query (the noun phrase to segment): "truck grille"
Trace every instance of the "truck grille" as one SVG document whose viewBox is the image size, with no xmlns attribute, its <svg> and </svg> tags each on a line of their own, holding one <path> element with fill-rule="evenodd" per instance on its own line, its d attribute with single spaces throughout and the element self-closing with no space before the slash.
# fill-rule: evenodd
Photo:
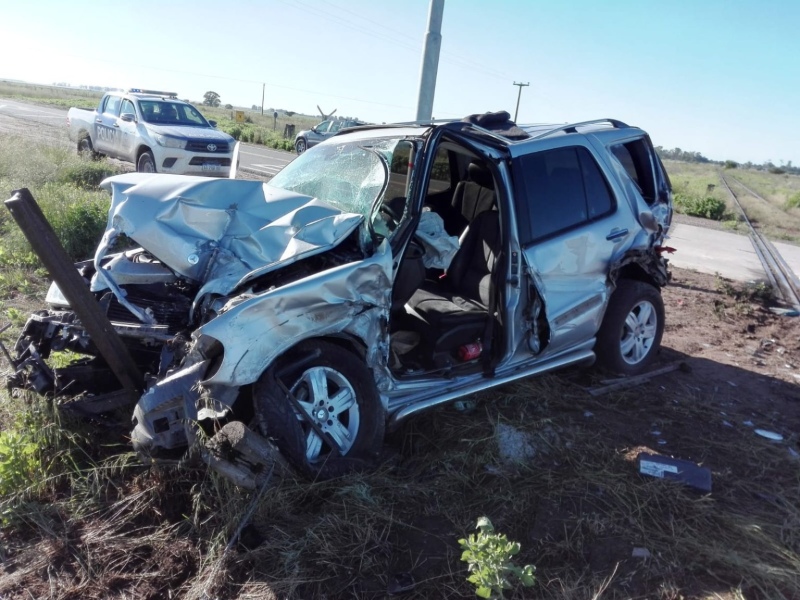
<svg viewBox="0 0 800 600">
<path fill-rule="evenodd" d="M 231 164 L 231 158 L 218 158 L 198 157 L 194 157 L 190 160 L 189 164 L 194 166 L 198 165 L 207 164 L 217 164 L 224 167 L 229 167 Z"/>
<path fill-rule="evenodd" d="M 222 142 L 210 140 L 203 141 L 191 140 L 187 142 L 186 150 L 193 152 L 211 153 L 214 154 L 227 153 L 229 150 L 229 144 L 226 142 Z M 209 150 L 209 145 L 216 146 L 214 150 Z"/>
</svg>

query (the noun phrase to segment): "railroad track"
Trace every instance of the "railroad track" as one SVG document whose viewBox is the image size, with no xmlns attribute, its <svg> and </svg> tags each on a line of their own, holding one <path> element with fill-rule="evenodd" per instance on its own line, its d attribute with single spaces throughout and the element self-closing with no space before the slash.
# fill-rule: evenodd
<svg viewBox="0 0 800 600">
<path fill-rule="evenodd" d="M 770 241 L 760 233 L 750 220 L 736 194 L 732 189 L 728 180 L 724 173 L 720 172 L 720 179 L 742 215 L 750 231 L 750 238 L 756 253 L 761 262 L 771 286 L 782 298 L 786 303 L 791 305 L 794 309 L 800 311 L 800 281 Z M 765 199 L 734 177 L 729 177 L 734 183 L 742 188 L 749 194 L 763 202 L 768 203 Z"/>
</svg>

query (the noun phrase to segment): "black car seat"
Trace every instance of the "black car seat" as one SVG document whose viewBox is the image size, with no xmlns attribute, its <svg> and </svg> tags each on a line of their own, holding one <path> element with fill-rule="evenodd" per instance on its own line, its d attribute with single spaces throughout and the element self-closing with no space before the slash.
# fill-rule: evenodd
<svg viewBox="0 0 800 600">
<path fill-rule="evenodd" d="M 427 282 L 413 294 L 407 303 L 426 324 L 423 333 L 431 346 L 433 354 L 452 351 L 462 344 L 473 342 L 481 337 L 487 319 L 490 300 L 491 275 L 499 256 L 501 245 L 499 214 L 492 209 L 479 213 L 469 227 L 443 281 L 439 282 Z"/>
<path fill-rule="evenodd" d="M 447 230 L 452 235 L 460 235 L 466 227 L 481 213 L 495 207 L 496 203 L 493 178 L 487 167 L 480 163 L 472 162 L 467 169 L 468 179 L 459 182 L 456 186 L 452 200 L 452 206 L 456 215 L 452 227 L 453 231 Z"/>
</svg>

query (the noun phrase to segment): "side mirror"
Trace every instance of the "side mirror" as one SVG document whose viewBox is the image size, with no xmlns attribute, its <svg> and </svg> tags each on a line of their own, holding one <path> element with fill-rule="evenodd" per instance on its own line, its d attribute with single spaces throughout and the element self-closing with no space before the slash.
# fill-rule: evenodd
<svg viewBox="0 0 800 600">
<path fill-rule="evenodd" d="M 130 113 L 125 113 L 121 114 L 120 119 L 125 122 L 135 122 L 136 118 L 134 114 Z"/>
<path fill-rule="evenodd" d="M 212 128 L 216 128 L 217 124 L 217 121 L 213 120 L 210 120 L 208 121 Z"/>
<path fill-rule="evenodd" d="M 318 133 L 316 126 L 312 126 L 310 129 L 310 131 L 315 132 L 313 133 Z"/>
</svg>

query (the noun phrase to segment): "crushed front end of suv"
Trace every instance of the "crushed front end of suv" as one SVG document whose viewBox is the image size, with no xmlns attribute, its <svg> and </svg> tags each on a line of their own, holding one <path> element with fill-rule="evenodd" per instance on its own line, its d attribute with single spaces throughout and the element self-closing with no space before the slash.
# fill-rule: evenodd
<svg viewBox="0 0 800 600">
<path fill-rule="evenodd" d="M 614 120 L 547 126 L 516 126 L 501 112 L 448 123 L 362 127 L 339 134 L 300 155 L 268 183 L 148 174 L 120 175 L 103 182 L 112 197 L 107 229 L 94 258 L 75 266 L 142 374 L 142 394 L 133 410 L 132 442 L 147 458 L 178 452 L 195 443 L 204 445 L 207 462 L 242 485 L 254 486 L 264 472 L 253 452 L 220 451 L 214 435 L 232 422 L 309 477 L 326 477 L 367 465 L 378 457 L 385 431 L 430 408 L 514 380 L 596 360 L 614 372 L 631 375 L 643 371 L 657 355 L 665 322 L 660 291 L 670 277 L 661 250 L 672 217 L 670 182 L 645 131 Z M 48 310 L 32 314 L 14 348 L 12 385 L 77 403 L 114 394 L 120 385 L 56 283 L 47 295 Z M 79 359 L 55 368 L 46 360 L 55 352 L 68 350 Z M 113 251 L 124 238 L 130 249 Z"/>
</svg>

